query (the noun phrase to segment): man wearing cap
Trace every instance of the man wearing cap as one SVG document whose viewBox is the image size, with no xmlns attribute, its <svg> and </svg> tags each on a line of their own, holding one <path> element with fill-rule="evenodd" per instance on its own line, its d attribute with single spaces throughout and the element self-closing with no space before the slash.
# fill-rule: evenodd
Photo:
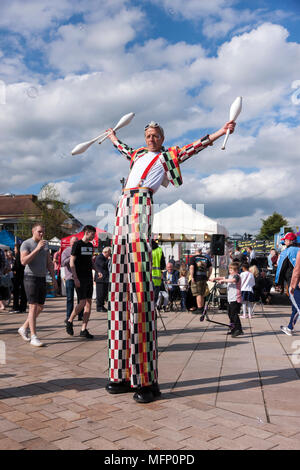
<svg viewBox="0 0 300 470">
<path fill-rule="evenodd" d="M 293 270 L 295 265 L 297 253 L 298 253 L 299 249 L 296 245 L 297 237 L 294 233 L 289 232 L 280 240 L 284 241 L 286 248 L 281 253 L 278 260 L 276 273 L 275 280 L 275 284 L 281 285 L 285 282 L 289 287 L 291 279 Z"/>
<path fill-rule="evenodd" d="M 294 233 L 288 232 L 283 239 L 287 249 L 280 254 L 277 271 L 281 267 L 281 271 L 279 272 L 285 271 L 288 285 L 289 287 L 289 295 L 292 305 L 292 312 L 288 326 L 281 326 L 281 331 L 290 336 L 293 334 L 294 327 L 299 315 L 300 309 L 300 290 L 299 286 L 300 276 L 300 248 L 296 246 L 297 237 Z M 280 283 L 280 273 L 278 278 Z M 286 257 L 283 256 L 286 251 Z M 276 274 L 276 280 L 277 278 L 277 272 Z"/>
<path fill-rule="evenodd" d="M 118 140 L 113 129 L 109 129 L 110 133 L 109 137 L 116 148 L 130 163 L 130 172 L 122 195 L 118 203 L 113 243 L 112 262 L 110 281 L 108 308 L 109 382 L 106 387 L 109 393 L 123 393 L 134 391 L 134 400 L 139 403 L 149 403 L 161 395 L 158 384 L 157 359 L 157 336 L 151 268 L 152 260 L 151 251 L 152 213 L 153 195 L 161 185 L 167 187 L 170 181 L 175 187 L 182 184 L 180 165 L 193 155 L 201 151 L 220 137 L 226 134 L 228 128 L 232 134 L 235 126 L 234 122 L 228 122 L 216 132 L 181 148 L 176 146 L 163 148 L 164 136 L 163 128 L 157 123 L 152 121 L 144 129 L 146 146 L 135 150 Z"/>
<path fill-rule="evenodd" d="M 276 273 L 275 280 L 275 284 L 282 285 L 286 284 L 290 289 L 290 286 L 294 268 L 296 264 L 296 259 L 300 248 L 296 245 L 297 237 L 293 232 L 289 232 L 280 240 L 284 241 L 286 248 L 281 253 L 278 260 Z M 292 319 L 288 327 L 280 326 L 282 331 L 287 334 L 291 334 L 292 328 L 289 327 L 292 325 Z M 297 311 L 294 304 L 291 295 L 290 299 L 292 303 L 292 318 Z"/>
<path fill-rule="evenodd" d="M 281 331 L 292 337 L 294 328 L 299 316 L 300 312 L 300 283 L 299 285 L 300 279 L 300 249 L 297 254 L 295 266 L 293 271 L 291 280 L 290 285 L 289 294 L 292 305 L 292 312 L 288 326 L 281 326 Z"/>
</svg>

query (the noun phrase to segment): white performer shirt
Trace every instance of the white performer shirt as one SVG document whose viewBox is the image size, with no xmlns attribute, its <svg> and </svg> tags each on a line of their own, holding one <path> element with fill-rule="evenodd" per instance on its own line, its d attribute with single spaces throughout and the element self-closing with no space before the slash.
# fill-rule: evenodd
<svg viewBox="0 0 300 470">
<path fill-rule="evenodd" d="M 144 171 L 158 153 L 152 152 L 147 152 L 146 154 L 136 160 L 132 168 L 130 173 L 126 184 L 126 188 L 133 188 L 138 187 L 142 176 Z M 163 181 L 165 176 L 165 172 L 162 164 L 159 158 L 151 168 L 142 185 L 144 187 L 152 189 L 154 193 L 158 190 Z"/>
</svg>

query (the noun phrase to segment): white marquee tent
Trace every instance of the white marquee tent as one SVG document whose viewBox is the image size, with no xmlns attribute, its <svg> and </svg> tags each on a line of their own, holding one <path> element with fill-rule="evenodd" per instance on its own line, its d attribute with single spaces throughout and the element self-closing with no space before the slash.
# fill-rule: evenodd
<svg viewBox="0 0 300 470">
<path fill-rule="evenodd" d="M 163 241 L 203 241 L 204 234 L 212 235 L 213 234 L 223 234 L 228 237 L 228 232 L 225 227 L 220 224 L 216 221 L 206 216 L 202 213 L 196 210 L 190 205 L 181 200 L 179 200 L 154 215 L 152 232 L 155 236 L 159 236 L 159 239 Z"/>
</svg>

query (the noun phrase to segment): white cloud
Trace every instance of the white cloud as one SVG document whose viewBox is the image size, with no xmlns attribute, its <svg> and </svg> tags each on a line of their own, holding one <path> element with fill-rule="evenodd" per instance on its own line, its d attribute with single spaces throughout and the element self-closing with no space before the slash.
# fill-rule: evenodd
<svg viewBox="0 0 300 470">
<path fill-rule="evenodd" d="M 258 9 L 250 9 L 252 5 L 247 6 L 242 0 L 212 0 L 207 2 L 196 0 L 186 0 L 183 2 L 180 0 L 150 0 L 151 2 L 164 9 L 168 15 L 177 19 L 182 19 L 191 21 L 195 24 L 202 21 L 202 30 L 204 35 L 212 39 L 224 37 L 230 32 L 242 32 L 262 23 L 267 21 L 276 22 L 292 16 L 294 14 L 287 9 L 283 10 L 278 9 L 274 10 L 274 5 L 269 9 L 267 4 Z"/>
<path fill-rule="evenodd" d="M 47 13 L 41 8 L 46 4 L 29 1 L 28 5 L 42 16 L 41 29 L 53 28 L 50 41 L 37 40 L 46 60 L 61 73 L 60 79 L 48 73 L 42 81 L 25 66 L 21 53 L 13 59 L 1 58 L 11 79 L 6 91 L 7 102 L 0 118 L 1 131 L 5 138 L 0 141 L 1 168 L 5 176 L 2 187 L 5 192 L 49 181 L 54 182 L 64 198 L 70 202 L 74 214 L 84 222 L 97 223 L 92 220 L 100 203 L 115 204 L 121 187 L 120 179 L 127 175 L 128 163 L 113 150 L 110 142 L 95 144 L 83 156 L 73 157 L 69 153 L 77 143 L 90 139 L 117 122 L 122 115 L 132 111 L 137 114 L 131 124 L 117 134 L 131 146 L 143 145 L 143 125 L 153 119 L 160 122 L 166 130 L 166 144 L 183 145 L 222 125 L 228 118 L 229 107 L 236 95 L 243 95 L 244 105 L 235 134 L 230 137 L 226 151 L 220 151 L 221 141 L 191 159 L 182 166 L 184 186 L 177 190 L 173 188 L 163 189 L 156 195 L 156 202 L 172 202 L 179 197 L 190 203 L 204 203 L 209 211 L 230 229 L 243 221 L 251 233 L 260 216 L 270 215 L 275 209 L 281 212 L 288 211 L 290 217 L 297 217 L 299 201 L 296 176 L 299 169 L 299 107 L 290 102 L 292 80 L 300 79 L 298 72 L 300 45 L 288 41 L 288 31 L 281 26 L 268 23 L 234 37 L 220 46 L 215 57 L 209 57 L 203 46 L 180 41 L 171 43 L 164 37 L 140 41 L 138 28 L 147 21 L 141 8 L 132 8 L 129 3 L 111 2 L 109 11 L 105 1 L 101 12 L 98 7 L 93 12 L 91 4 L 84 14 L 84 28 L 67 23 L 62 26 L 59 21 L 75 12 L 82 12 L 87 2 L 76 1 L 74 10 L 67 0 L 56 10 L 55 2 Z M 37 31 L 39 27 L 26 9 L 23 18 L 16 16 L 16 24 L 27 24 L 28 30 Z M 8 19 L 20 2 L 5 3 L 2 25 L 9 25 Z M 208 16 L 217 2 L 208 2 L 205 11 Z M 199 3 L 187 2 L 187 15 L 192 7 Z M 181 5 L 174 0 L 169 8 L 177 9 Z M 35 35 L 29 35 L 28 40 L 33 44 Z M 291 192 L 294 196 L 293 202 L 288 204 Z M 227 18 L 230 23 L 230 9 L 227 7 Z M 218 0 L 218 6 L 224 5 L 223 0 Z"/>
</svg>

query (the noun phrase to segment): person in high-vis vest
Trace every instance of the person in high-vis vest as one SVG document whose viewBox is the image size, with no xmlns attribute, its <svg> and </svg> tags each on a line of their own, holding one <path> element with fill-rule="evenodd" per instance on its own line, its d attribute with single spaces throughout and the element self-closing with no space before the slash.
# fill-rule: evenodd
<svg viewBox="0 0 300 470">
<path fill-rule="evenodd" d="M 167 187 L 170 181 L 174 186 L 179 186 L 183 183 L 179 165 L 211 144 L 217 139 L 226 134 L 227 130 L 234 131 L 235 123 L 230 121 L 217 131 L 181 148 L 174 146 L 167 149 L 163 147 L 164 131 L 160 125 L 152 121 L 144 128 L 146 146 L 135 150 L 118 140 L 113 129 L 108 129 L 110 139 L 114 145 L 130 162 L 130 172 L 117 207 L 112 254 L 108 306 L 108 327 L 109 381 L 105 389 L 112 394 L 134 392 L 133 399 L 139 403 L 150 403 L 161 395 L 158 383 L 158 362 L 157 333 L 152 276 L 152 262 L 151 243 L 153 208 L 153 195 L 161 185 Z"/>
<path fill-rule="evenodd" d="M 164 270 L 166 266 L 165 258 L 163 252 L 162 248 L 158 245 L 157 241 L 152 240 L 152 278 L 154 289 L 154 301 L 156 305 L 158 298 L 162 283 L 162 270 Z"/>
</svg>

